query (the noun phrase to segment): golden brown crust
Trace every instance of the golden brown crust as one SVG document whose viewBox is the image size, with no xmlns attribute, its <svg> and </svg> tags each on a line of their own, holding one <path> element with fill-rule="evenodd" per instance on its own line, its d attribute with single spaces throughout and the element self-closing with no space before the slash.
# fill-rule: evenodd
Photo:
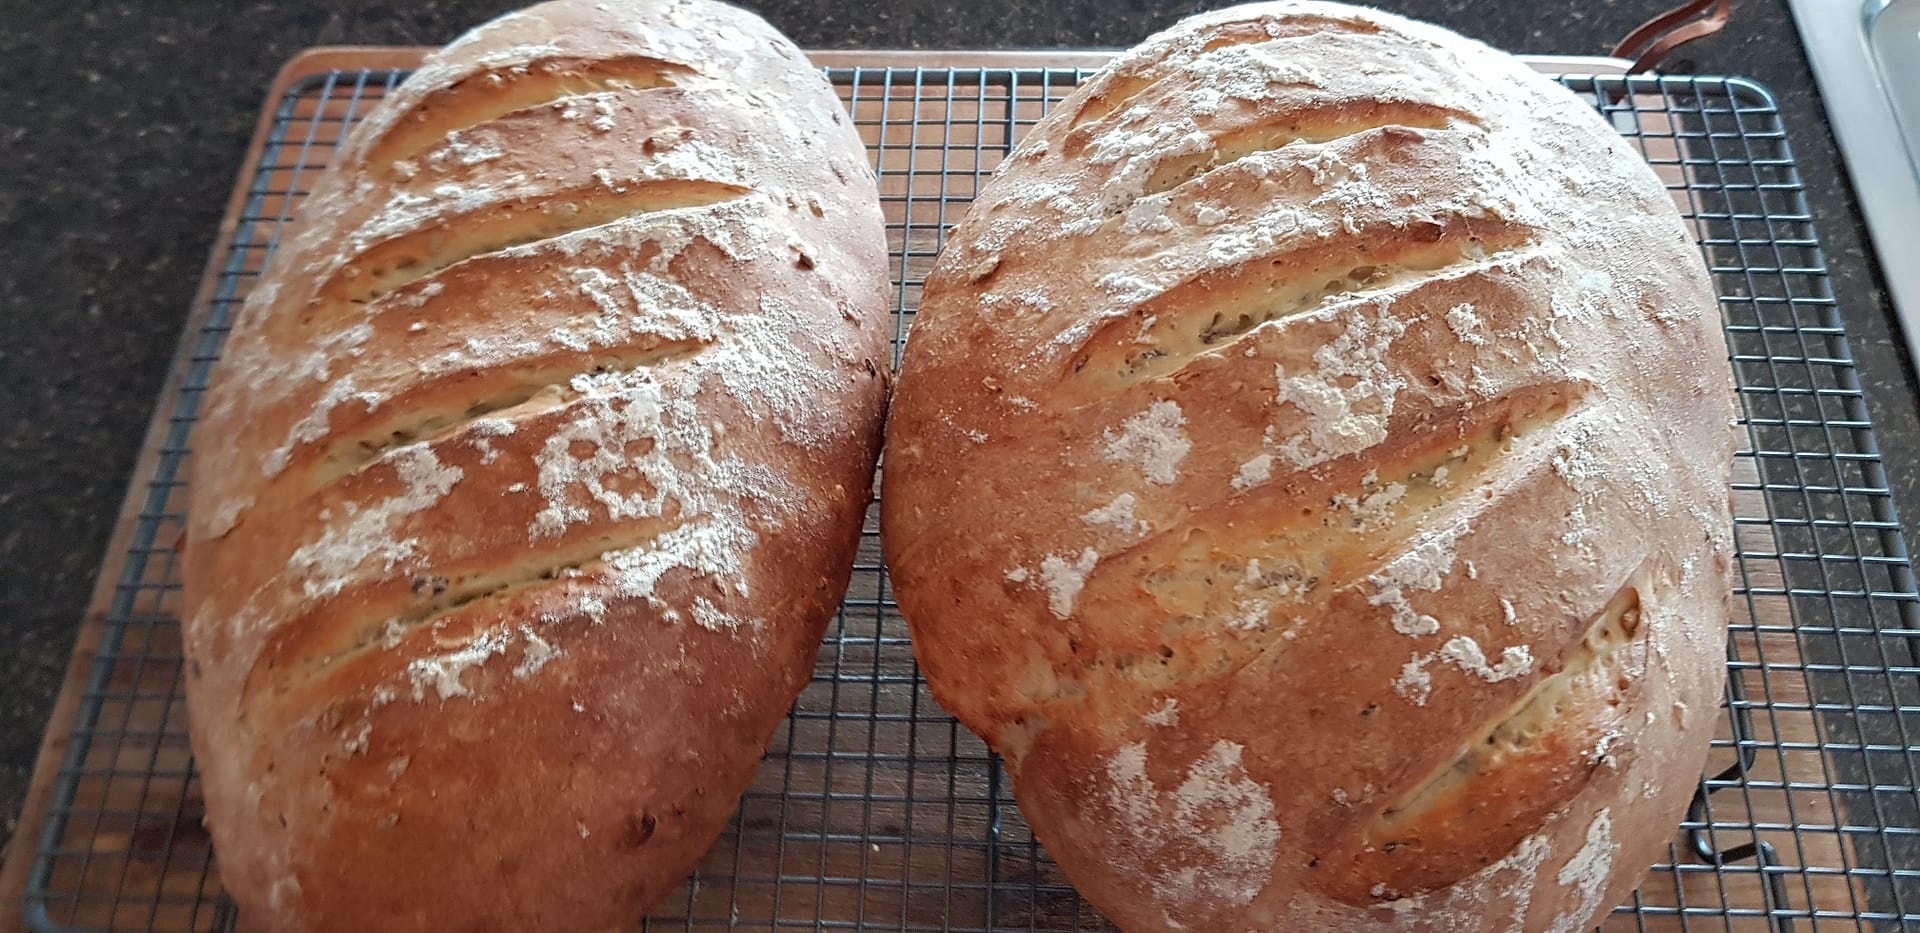
<svg viewBox="0 0 1920 933">
<path fill-rule="evenodd" d="M 238 318 L 197 430 L 184 605 L 193 734 L 224 883 L 250 919 L 283 930 L 604 929 L 630 923 L 681 879 L 722 829 L 776 725 L 809 675 L 821 634 L 846 584 L 869 492 L 886 389 L 886 264 L 877 190 L 862 147 L 831 88 L 794 47 L 755 16 L 705 0 L 593 3 L 564 0 L 485 24 L 436 56 L 372 113 L 313 187 L 300 223 Z"/>
<path fill-rule="evenodd" d="M 1671 833 L 1703 763 L 1721 686 L 1728 589 L 1733 397 L 1712 292 L 1698 253 L 1656 177 L 1586 104 L 1504 55 L 1429 26 L 1333 3 L 1260 3 L 1193 18 L 1121 57 L 1036 125 L 956 229 L 930 277 L 903 364 L 888 431 L 884 539 L 899 598 L 935 696 L 1006 757 L 1024 813 L 1082 892 L 1126 929 L 1579 929 L 1627 893 Z"/>
</svg>

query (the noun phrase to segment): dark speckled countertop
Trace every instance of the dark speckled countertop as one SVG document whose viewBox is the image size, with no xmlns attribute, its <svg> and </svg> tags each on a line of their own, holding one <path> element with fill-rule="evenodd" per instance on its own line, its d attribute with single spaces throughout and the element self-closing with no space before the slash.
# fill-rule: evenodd
<svg viewBox="0 0 1920 933">
<path fill-rule="evenodd" d="M 140 442 L 267 85 L 280 65 L 302 48 L 322 43 L 438 44 L 517 0 L 317 0 L 260 4 L 204 0 L 0 0 L 0 320 L 0 645 L 0 838 L 10 836 L 25 783 Z M 1669 70 L 1749 74 L 1777 93 L 1800 162 L 1910 540 L 1920 508 L 1920 476 L 1909 454 L 1920 442 L 1914 382 L 1866 250 L 1860 221 L 1784 0 L 1738 0 L 1731 31 L 1682 50 Z M 1111 47 L 1129 45 L 1186 14 L 1222 3 L 1062 0 L 909 0 L 888 4 L 800 0 L 747 0 L 803 46 L 818 48 Z M 1516 52 L 1595 54 L 1672 0 L 1507 3 L 1494 0 L 1378 0 L 1381 6 L 1435 21 Z"/>
</svg>

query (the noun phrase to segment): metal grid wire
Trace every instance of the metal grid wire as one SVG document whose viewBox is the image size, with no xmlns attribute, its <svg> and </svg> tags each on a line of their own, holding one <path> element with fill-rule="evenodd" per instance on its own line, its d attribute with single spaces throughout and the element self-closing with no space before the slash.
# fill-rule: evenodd
<svg viewBox="0 0 1920 933">
<path fill-rule="evenodd" d="M 1920 919 L 1920 810 L 1911 730 L 1920 730 L 1916 594 L 1862 398 L 1778 112 L 1766 91 L 1741 79 L 1690 78 L 1566 78 L 1653 162 L 1699 235 L 1720 292 L 1751 443 L 1735 470 L 1741 579 L 1730 646 L 1729 700 L 1710 770 L 1668 856 L 1606 930 L 1890 930 Z M 918 676 L 879 556 L 875 510 L 870 514 L 852 587 L 806 687 L 731 826 L 686 885 L 654 912 L 647 929 L 1108 930 L 1034 842 L 988 749 L 936 707 Z M 235 920 L 213 867 L 182 717 L 175 542 L 181 531 L 188 430 L 229 321 L 300 198 L 347 128 L 404 75 L 383 71 L 316 74 L 282 98 L 210 306 L 197 310 L 146 485 L 132 547 L 105 571 L 118 580 L 29 883 L 27 915 L 38 929 L 228 930 Z M 1072 70 L 857 69 L 830 72 L 870 144 L 881 177 L 897 286 L 896 355 L 944 232 L 1019 135 L 1083 76 Z"/>
</svg>

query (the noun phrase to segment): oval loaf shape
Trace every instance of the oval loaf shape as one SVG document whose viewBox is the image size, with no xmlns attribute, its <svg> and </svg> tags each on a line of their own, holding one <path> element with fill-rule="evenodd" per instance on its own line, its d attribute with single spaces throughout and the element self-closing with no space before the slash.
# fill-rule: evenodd
<svg viewBox="0 0 1920 933">
<path fill-rule="evenodd" d="M 869 495 L 887 388 L 887 283 L 883 220 L 864 148 L 831 87 L 798 49 L 756 16 L 707 0 L 560 0 L 490 21 L 439 52 L 370 112 L 311 187 L 298 221 L 238 315 L 196 428 L 183 609 L 192 733 L 223 883 L 250 922 L 277 930 L 601 930 L 626 927 L 681 880 L 722 830 L 777 725 L 811 672 L 822 632 L 846 586 Z"/>
<path fill-rule="evenodd" d="M 882 531 L 899 601 L 935 697 L 1004 756 L 1023 813 L 1082 894 L 1127 930 L 1581 930 L 1627 895 L 1670 837 L 1700 776 L 1722 689 L 1732 547 L 1729 486 L 1736 414 L 1714 295 L 1699 252 L 1658 177 L 1588 105 L 1511 57 L 1431 26 L 1341 4 L 1252 4 L 1192 18 L 1119 58 L 1060 103 L 1020 142 L 955 230 L 927 281 L 890 415 Z"/>
</svg>

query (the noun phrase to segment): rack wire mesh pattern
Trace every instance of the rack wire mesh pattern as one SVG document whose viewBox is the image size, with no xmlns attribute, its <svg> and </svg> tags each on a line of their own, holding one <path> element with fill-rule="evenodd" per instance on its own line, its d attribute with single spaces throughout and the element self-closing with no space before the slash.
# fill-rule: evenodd
<svg viewBox="0 0 1920 933">
<path fill-rule="evenodd" d="M 1920 920 L 1920 796 L 1913 737 L 1920 728 L 1920 607 L 1865 408 L 1780 118 L 1766 91 L 1739 78 L 1565 78 L 1653 162 L 1696 231 L 1718 286 L 1750 440 L 1736 467 L 1740 584 L 1730 645 L 1728 703 L 1709 772 L 1664 861 L 1605 930 L 1892 930 Z M 1113 929 L 1077 896 L 1031 836 L 988 749 L 936 707 L 918 676 L 880 557 L 873 510 L 852 585 L 806 687 L 733 822 L 690 880 L 645 922 L 645 929 L 814 929 L 1096 931 Z M 405 72 L 332 71 L 297 82 L 279 102 L 209 307 L 197 308 L 163 418 L 131 546 L 104 570 L 118 582 L 37 850 L 25 903 L 30 924 L 46 930 L 228 930 L 235 922 L 204 831 L 181 701 L 176 543 L 182 528 L 190 428 L 229 321 L 310 183 L 344 134 Z M 1021 133 L 1084 75 L 1071 69 L 831 69 L 880 172 L 897 287 L 896 358 L 943 234 Z"/>
</svg>

